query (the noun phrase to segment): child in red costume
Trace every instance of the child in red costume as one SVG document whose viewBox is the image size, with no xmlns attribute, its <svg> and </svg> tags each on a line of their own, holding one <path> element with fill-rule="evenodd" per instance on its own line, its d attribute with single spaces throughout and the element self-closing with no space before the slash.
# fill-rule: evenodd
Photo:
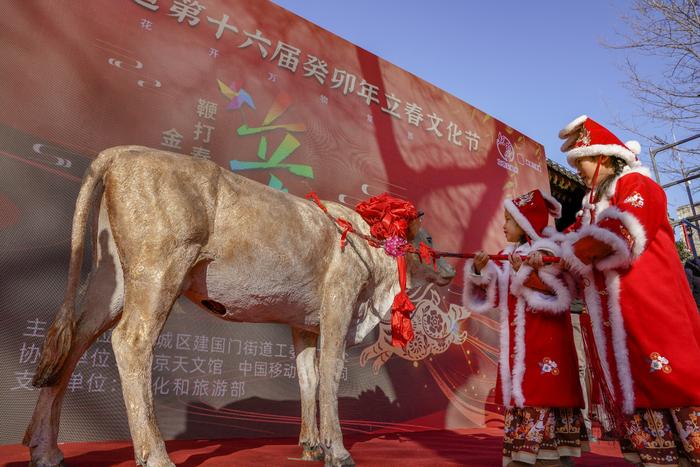
<svg viewBox="0 0 700 467">
<path fill-rule="evenodd" d="M 475 312 L 484 312 L 497 308 L 500 313 L 500 358 L 496 391 L 498 401 L 506 407 L 505 416 L 503 466 L 530 465 L 559 465 L 581 455 L 581 450 L 587 446 L 587 435 L 580 408 L 584 405 L 578 374 L 578 365 L 573 339 L 571 322 L 568 315 L 571 299 L 569 287 L 558 265 L 543 266 L 541 250 L 557 256 L 560 251 L 559 245 L 541 236 L 551 214 L 559 216 L 561 208 L 558 202 L 537 190 L 505 202 L 505 216 L 504 233 L 510 244 L 502 253 L 510 255 L 510 261 L 493 262 L 482 251 L 464 264 L 464 306 Z M 529 257 L 524 264 L 521 255 Z"/>
<path fill-rule="evenodd" d="M 627 460 L 645 465 L 700 465 L 700 447 L 693 441 L 700 437 L 700 426 L 695 422 L 700 414 L 700 318 L 676 250 L 673 231 L 668 221 L 666 197 L 662 188 L 651 179 L 636 157 L 640 150 L 638 142 L 623 143 L 609 131 L 585 115 L 572 122 L 560 132 L 569 163 L 577 169 L 590 191 L 584 198 L 582 211 L 562 241 L 563 257 L 568 267 L 578 275 L 591 325 L 598 360 L 592 364 L 600 369 L 599 383 L 610 392 L 618 413 L 625 413 L 627 437 L 621 443 Z"/>
</svg>

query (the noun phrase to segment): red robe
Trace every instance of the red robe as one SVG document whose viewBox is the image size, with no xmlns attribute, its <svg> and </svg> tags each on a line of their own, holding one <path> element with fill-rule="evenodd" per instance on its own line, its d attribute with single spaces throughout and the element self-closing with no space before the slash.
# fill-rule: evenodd
<svg viewBox="0 0 700 467">
<path fill-rule="evenodd" d="M 571 298 L 569 287 L 557 266 L 545 266 L 538 271 L 539 278 L 552 293 L 544 293 L 526 286 L 532 272 L 529 266 L 523 264 L 517 273 L 512 272 L 509 261 L 497 262 L 490 261 L 479 275 L 474 274 L 472 259 L 465 262 L 464 275 L 463 303 L 466 308 L 480 314 L 498 308 L 500 324 L 500 354 L 496 393 L 497 401 L 507 407 L 548 407 L 581 408 L 584 404 L 579 378 L 578 366 L 571 322 L 568 314 Z M 533 249 L 547 250 L 557 255 L 560 248 L 550 240 L 540 240 L 531 245 L 523 244 L 514 251 L 525 256 Z M 508 253 L 513 251 L 512 245 L 503 252 Z"/>
<path fill-rule="evenodd" d="M 700 406 L 700 317 L 676 250 L 673 231 L 668 221 L 665 191 L 641 170 L 628 169 L 613 182 L 604 199 L 591 206 L 584 197 L 584 207 L 571 233 L 565 236 L 562 244 L 563 255 L 582 277 L 584 299 L 591 318 L 594 338 L 605 376 L 627 414 L 638 408 L 663 408 Z"/>
</svg>

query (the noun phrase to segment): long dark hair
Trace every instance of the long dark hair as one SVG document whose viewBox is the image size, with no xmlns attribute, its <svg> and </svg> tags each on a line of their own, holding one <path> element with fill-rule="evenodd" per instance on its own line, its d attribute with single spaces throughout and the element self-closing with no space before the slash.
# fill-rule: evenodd
<svg viewBox="0 0 700 467">
<path fill-rule="evenodd" d="M 627 164 L 624 160 L 616 157 L 609 157 L 610 163 L 613 169 L 613 173 L 609 175 L 605 178 L 601 180 L 599 180 L 595 189 L 595 202 L 602 200 L 614 180 L 620 175 Z"/>
</svg>

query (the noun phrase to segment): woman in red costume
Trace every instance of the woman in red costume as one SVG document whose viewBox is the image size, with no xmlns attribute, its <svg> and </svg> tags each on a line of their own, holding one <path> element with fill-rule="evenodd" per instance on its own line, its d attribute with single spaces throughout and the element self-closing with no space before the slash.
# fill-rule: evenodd
<svg viewBox="0 0 700 467">
<path fill-rule="evenodd" d="M 595 350 L 598 357 L 592 366 L 600 369 L 599 382 L 611 397 L 614 406 L 618 408 L 626 435 L 622 442 L 623 452 L 629 461 L 647 466 L 686 465 L 700 466 L 700 448 L 693 442 L 700 434 L 700 426 L 695 422 L 700 414 L 700 318 L 675 247 L 674 234 L 668 220 L 666 196 L 662 188 L 652 180 L 637 158 L 640 148 L 637 142 L 623 143 L 607 129 L 586 116 L 580 116 L 560 132 L 560 137 L 566 140 L 562 147 L 570 164 L 575 167 L 589 189 L 576 222 L 563 237 L 562 247 L 565 263 L 578 276 L 587 311 L 590 317 Z"/>
</svg>

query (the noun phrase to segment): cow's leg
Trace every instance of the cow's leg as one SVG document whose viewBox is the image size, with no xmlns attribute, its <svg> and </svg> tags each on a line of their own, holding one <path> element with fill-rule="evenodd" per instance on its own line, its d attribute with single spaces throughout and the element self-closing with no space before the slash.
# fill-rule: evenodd
<svg viewBox="0 0 700 467">
<path fill-rule="evenodd" d="M 151 370 L 154 346 L 175 301 L 180 293 L 184 279 L 197 256 L 200 247 L 193 245 L 160 252 L 143 252 L 136 265 L 125 272 L 125 298 L 122 318 L 112 333 L 112 343 L 119 371 L 137 465 L 150 467 L 175 466 L 168 457 L 155 415 L 151 385 Z"/>
<path fill-rule="evenodd" d="M 23 442 L 30 448 L 31 459 L 30 466 L 53 466 L 60 465 L 64 457 L 57 445 L 57 441 L 62 403 L 67 385 L 79 359 L 95 340 L 115 323 L 119 316 L 123 303 L 123 294 L 121 266 L 117 258 L 104 256 L 98 267 L 91 275 L 86 293 L 81 306 L 81 314 L 77 321 L 73 341 L 67 358 L 58 380 L 53 386 L 41 388 L 32 419 L 26 431 Z"/>
<path fill-rule="evenodd" d="M 337 395 L 340 380 L 344 366 L 343 356 L 345 348 L 345 341 L 353 308 L 356 298 L 350 291 L 338 290 L 338 287 L 328 287 L 324 297 L 320 326 L 321 332 L 321 341 L 319 362 L 320 389 L 319 393 L 320 411 L 320 432 L 325 454 L 325 462 L 327 466 L 355 466 L 354 462 L 349 452 L 345 449 L 339 420 Z M 336 285 L 343 281 L 335 281 Z"/>
<path fill-rule="evenodd" d="M 297 372 L 300 386 L 301 408 L 301 428 L 299 442 L 303 449 L 302 454 L 302 460 L 315 461 L 322 460 L 324 456 L 320 444 L 316 415 L 317 411 L 318 369 L 317 365 L 316 350 L 318 335 L 298 328 L 292 328 L 292 335 L 295 349 Z"/>
</svg>

